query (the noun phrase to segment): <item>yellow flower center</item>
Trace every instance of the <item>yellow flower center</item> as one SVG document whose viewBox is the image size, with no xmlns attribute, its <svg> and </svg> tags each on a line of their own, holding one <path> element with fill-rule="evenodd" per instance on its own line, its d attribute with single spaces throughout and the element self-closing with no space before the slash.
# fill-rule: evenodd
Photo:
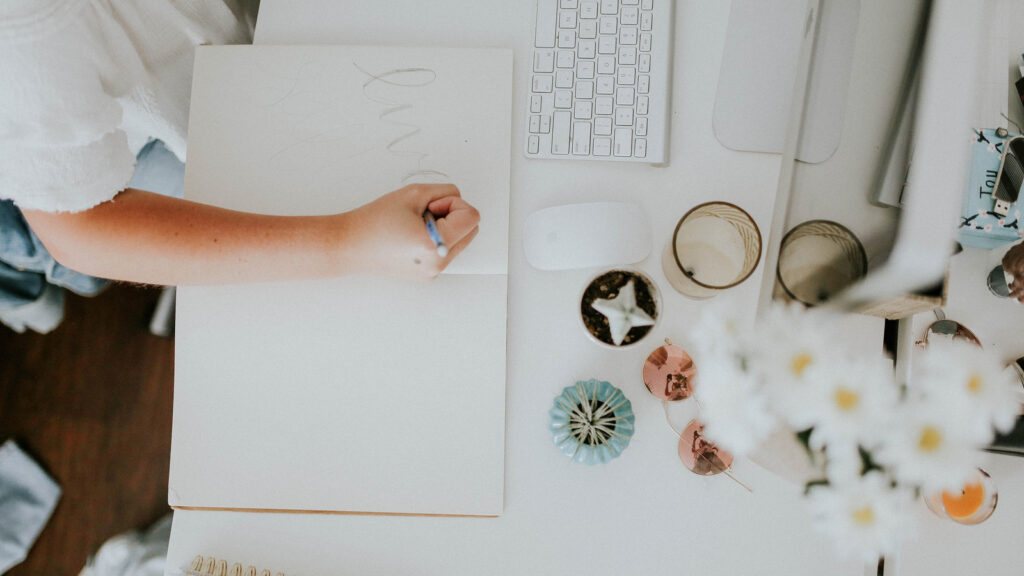
<svg viewBox="0 0 1024 576">
<path fill-rule="evenodd" d="M 835 402 L 840 409 L 844 411 L 850 411 L 857 407 L 859 403 L 859 396 L 856 392 L 843 388 L 838 388 L 835 392 Z"/>
<path fill-rule="evenodd" d="M 809 354 L 805 352 L 800 352 L 792 357 L 790 367 L 795 376 L 802 377 L 803 373 L 806 369 L 813 361 L 813 357 Z"/>
<path fill-rule="evenodd" d="M 874 524 L 875 516 L 873 508 L 866 506 L 864 507 L 853 511 L 852 516 L 854 523 L 860 526 L 866 527 Z"/>
<path fill-rule="evenodd" d="M 927 426 L 922 429 L 919 439 L 919 448 L 923 451 L 928 452 L 932 452 L 938 449 L 942 442 L 942 432 L 931 426 Z"/>
<path fill-rule="evenodd" d="M 980 392 L 982 387 L 983 381 L 980 375 L 974 374 L 969 380 L 967 386 L 970 392 L 976 394 Z"/>
</svg>

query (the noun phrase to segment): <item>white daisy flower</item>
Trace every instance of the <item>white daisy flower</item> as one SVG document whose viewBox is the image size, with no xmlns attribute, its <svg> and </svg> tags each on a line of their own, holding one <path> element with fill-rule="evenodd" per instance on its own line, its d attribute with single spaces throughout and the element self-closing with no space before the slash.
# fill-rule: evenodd
<svg viewBox="0 0 1024 576">
<path fill-rule="evenodd" d="M 753 328 L 749 326 L 733 309 L 720 302 L 714 302 L 702 307 L 702 311 L 689 332 L 690 339 L 693 343 L 692 349 L 698 353 L 737 357 L 742 358 L 749 353 Z"/>
<path fill-rule="evenodd" d="M 913 394 L 901 407 L 899 417 L 884 428 L 882 442 L 875 454 L 879 463 L 892 471 L 899 481 L 908 486 L 919 486 L 926 492 L 957 489 L 965 484 L 979 463 L 982 444 L 978 442 L 974 433 L 975 425 L 970 415 L 955 402 L 951 402 L 952 394 L 937 400 L 934 396 L 920 396 Z"/>
<path fill-rule="evenodd" d="M 1005 372 L 1000 357 L 995 353 L 966 342 L 951 339 L 932 343 L 920 356 L 920 364 L 915 370 L 912 386 L 926 394 L 940 399 L 945 398 L 967 412 L 973 423 L 973 433 L 979 443 L 989 443 L 993 436 L 992 427 L 1004 433 L 1013 428 L 1020 407 L 1015 398 L 1012 374 Z"/>
<path fill-rule="evenodd" d="M 876 562 L 880 556 L 896 552 L 900 537 L 910 526 L 908 517 L 903 512 L 903 507 L 908 498 L 908 492 L 892 487 L 890 481 L 878 472 L 873 472 L 840 485 L 813 487 L 809 496 L 812 509 L 819 528 L 832 536 L 841 555 L 858 558 L 866 562 Z"/>
<path fill-rule="evenodd" d="M 826 476 L 831 485 L 843 485 L 855 481 L 862 475 L 864 463 L 858 446 L 852 443 L 832 443 L 826 449 Z"/>
<path fill-rule="evenodd" d="M 751 368 L 766 384 L 773 408 L 781 415 L 794 430 L 803 430 L 813 425 L 818 411 L 813 401 L 814 383 L 809 377 L 817 367 L 835 365 L 840 356 L 835 348 L 835 341 L 823 317 L 805 311 L 799 306 L 777 306 L 769 310 L 757 330 L 757 340 L 759 344 L 752 357 Z"/>
<path fill-rule="evenodd" d="M 705 423 L 704 436 L 736 455 L 746 455 L 760 445 L 778 426 L 778 421 L 771 411 L 763 389 L 752 374 L 742 369 L 733 358 L 723 355 L 704 355 L 698 356 L 699 375 L 698 383 L 695 387 L 695 395 L 701 405 L 702 419 Z"/>
<path fill-rule="evenodd" d="M 813 428 L 809 441 L 811 449 L 818 450 L 831 445 L 855 446 L 859 445 L 869 449 L 877 445 L 880 432 L 892 418 L 898 402 L 898 392 L 891 364 L 883 358 L 863 358 L 856 361 L 848 359 L 832 359 L 830 364 L 818 364 L 807 369 L 807 378 L 810 383 L 810 391 L 806 397 L 806 410 L 809 421 L 805 423 Z"/>
</svg>

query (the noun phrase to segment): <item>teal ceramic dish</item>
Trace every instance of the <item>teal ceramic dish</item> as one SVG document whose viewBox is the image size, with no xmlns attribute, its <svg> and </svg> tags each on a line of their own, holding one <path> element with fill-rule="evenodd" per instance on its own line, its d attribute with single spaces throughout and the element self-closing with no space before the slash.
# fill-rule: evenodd
<svg viewBox="0 0 1024 576">
<path fill-rule="evenodd" d="M 590 465 L 607 462 L 617 457 L 626 449 L 634 432 L 634 415 L 630 402 L 620 390 L 608 382 L 592 379 L 587 381 L 577 381 L 575 385 L 567 387 L 554 400 L 553 406 L 549 413 L 551 420 L 550 427 L 554 443 L 561 452 L 576 462 Z"/>
</svg>

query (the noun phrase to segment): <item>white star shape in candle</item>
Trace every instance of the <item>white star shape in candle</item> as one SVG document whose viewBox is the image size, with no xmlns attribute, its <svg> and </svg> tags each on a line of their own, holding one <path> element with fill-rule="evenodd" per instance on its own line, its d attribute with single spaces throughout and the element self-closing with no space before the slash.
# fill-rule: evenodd
<svg viewBox="0 0 1024 576">
<path fill-rule="evenodd" d="M 628 283 L 620 289 L 618 296 L 613 299 L 595 299 L 591 307 L 607 318 L 613 342 L 617 345 L 621 345 L 627 334 L 633 327 L 654 325 L 655 321 L 644 310 L 637 306 L 635 293 L 634 280 L 630 279 Z"/>
</svg>

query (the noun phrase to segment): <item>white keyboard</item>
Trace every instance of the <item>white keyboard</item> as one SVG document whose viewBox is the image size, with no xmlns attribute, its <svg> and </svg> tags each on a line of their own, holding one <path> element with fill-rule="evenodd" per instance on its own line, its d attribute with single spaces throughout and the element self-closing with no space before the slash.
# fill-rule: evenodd
<svg viewBox="0 0 1024 576">
<path fill-rule="evenodd" d="M 538 0 L 535 41 L 532 52 L 526 133 L 526 155 L 531 158 L 596 159 L 653 163 L 667 163 L 671 76 L 672 16 L 673 0 Z"/>
</svg>

